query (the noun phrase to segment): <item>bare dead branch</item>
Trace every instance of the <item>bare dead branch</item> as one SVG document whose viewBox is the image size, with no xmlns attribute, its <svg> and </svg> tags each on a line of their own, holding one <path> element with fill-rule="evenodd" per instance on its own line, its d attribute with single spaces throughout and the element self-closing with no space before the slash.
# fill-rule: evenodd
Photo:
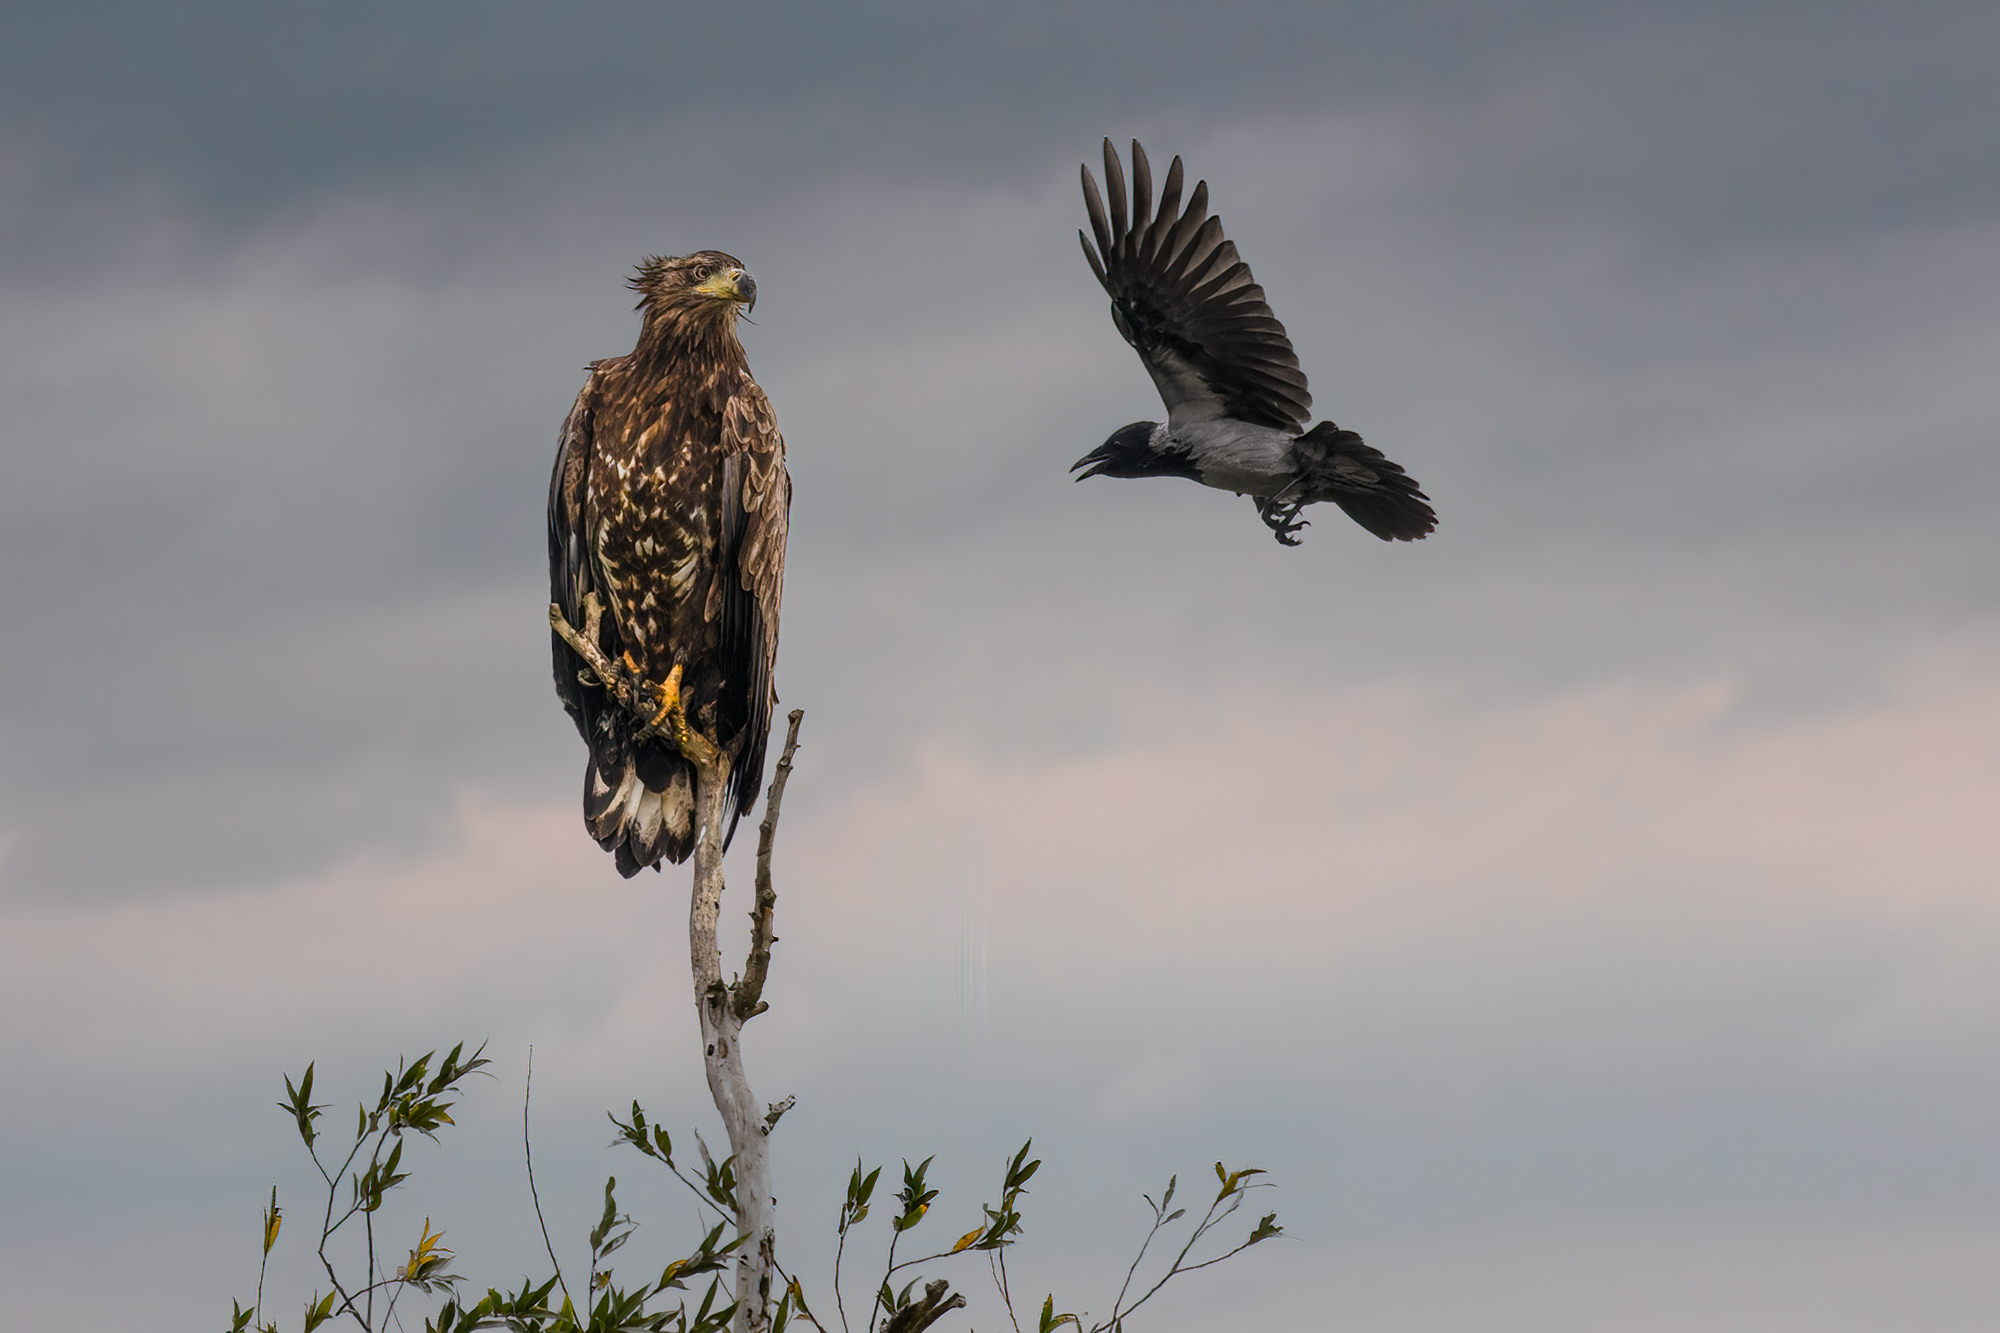
<svg viewBox="0 0 2000 1333">
<path fill-rule="evenodd" d="M 765 1010 L 762 993 L 767 978 L 774 935 L 775 892 L 771 876 L 771 859 L 784 790 L 793 768 L 803 710 L 794 710 L 789 714 L 786 741 L 767 790 L 766 812 L 759 829 L 751 942 L 742 978 L 734 988 L 734 1009 L 739 1019 L 746 1020 Z"/>
<path fill-rule="evenodd" d="M 753 1096 L 744 1068 L 740 1039 L 745 1018 L 763 1009 L 760 993 L 768 973 L 775 899 L 768 868 L 784 783 L 792 767 L 802 713 L 793 712 L 781 761 L 770 788 L 760 844 L 757 904 L 753 911 L 753 941 L 743 980 L 733 988 L 723 980 L 718 941 L 719 904 L 723 893 L 721 830 L 725 825 L 728 770 L 735 753 L 689 748 L 683 721 L 675 719 L 683 751 L 695 767 L 695 798 L 698 826 L 689 921 L 691 971 L 709 1089 L 728 1134 L 736 1179 L 736 1229 L 742 1244 L 736 1254 L 737 1333 L 766 1333 L 772 1305 L 777 1296 L 774 1220 L 767 1138 L 785 1103 L 766 1107 Z"/>
</svg>

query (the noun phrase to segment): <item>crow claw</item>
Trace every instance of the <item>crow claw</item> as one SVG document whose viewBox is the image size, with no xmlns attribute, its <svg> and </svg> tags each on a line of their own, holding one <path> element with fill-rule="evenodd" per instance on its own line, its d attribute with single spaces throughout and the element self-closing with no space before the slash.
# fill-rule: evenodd
<svg viewBox="0 0 2000 1333">
<path fill-rule="evenodd" d="M 1302 500 L 1283 505 L 1274 499 L 1260 497 L 1255 500 L 1258 513 L 1263 522 L 1272 530 L 1277 541 L 1285 546 L 1297 546 L 1301 544 L 1297 534 L 1311 524 L 1298 516 L 1307 503 Z"/>
</svg>

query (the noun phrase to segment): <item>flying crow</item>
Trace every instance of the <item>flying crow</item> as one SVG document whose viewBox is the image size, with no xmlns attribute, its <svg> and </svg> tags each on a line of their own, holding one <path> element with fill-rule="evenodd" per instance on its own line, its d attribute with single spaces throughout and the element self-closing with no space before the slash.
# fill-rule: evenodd
<svg viewBox="0 0 2000 1333">
<path fill-rule="evenodd" d="M 1177 476 L 1252 497 L 1259 515 L 1283 545 L 1297 545 L 1305 505 L 1330 500 L 1382 540 L 1419 540 L 1435 528 L 1435 515 L 1414 479 L 1351 431 L 1324 420 L 1311 428 L 1311 395 L 1285 330 L 1215 216 L 1208 215 L 1208 186 L 1201 180 L 1181 209 L 1183 163 L 1174 157 L 1155 205 L 1149 164 L 1141 146 L 1134 141 L 1129 218 L 1124 172 L 1108 138 L 1103 145 L 1109 210 L 1087 165 L 1082 170 L 1082 187 L 1096 246 L 1079 230 L 1085 258 L 1110 297 L 1114 326 L 1137 352 L 1167 407 L 1167 423 L 1139 422 L 1123 427 L 1071 468 L 1083 477 Z"/>
</svg>

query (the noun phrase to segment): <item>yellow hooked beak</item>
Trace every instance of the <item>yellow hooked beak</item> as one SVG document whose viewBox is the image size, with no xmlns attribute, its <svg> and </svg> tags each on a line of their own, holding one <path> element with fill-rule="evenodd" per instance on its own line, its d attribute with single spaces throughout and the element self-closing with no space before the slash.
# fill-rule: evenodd
<svg viewBox="0 0 2000 1333">
<path fill-rule="evenodd" d="M 756 281 L 747 271 L 739 268 L 730 268 L 721 271 L 698 285 L 694 290 L 701 294 L 722 300 L 733 301 L 754 310 L 757 291 Z"/>
</svg>

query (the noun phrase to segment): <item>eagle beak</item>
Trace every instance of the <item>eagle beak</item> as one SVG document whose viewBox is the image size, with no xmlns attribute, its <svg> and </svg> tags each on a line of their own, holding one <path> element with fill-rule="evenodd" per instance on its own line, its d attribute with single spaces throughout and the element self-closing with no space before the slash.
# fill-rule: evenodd
<svg viewBox="0 0 2000 1333">
<path fill-rule="evenodd" d="M 1110 461 L 1107 447 L 1100 447 L 1075 462 L 1069 470 L 1074 473 L 1088 465 L 1089 469 L 1074 479 L 1080 481 L 1100 474 Z"/>
<path fill-rule="evenodd" d="M 694 289 L 700 293 L 713 298 L 734 302 L 753 309 L 756 301 L 757 287 L 755 280 L 747 271 L 739 268 L 732 268 L 714 275 Z"/>
</svg>

